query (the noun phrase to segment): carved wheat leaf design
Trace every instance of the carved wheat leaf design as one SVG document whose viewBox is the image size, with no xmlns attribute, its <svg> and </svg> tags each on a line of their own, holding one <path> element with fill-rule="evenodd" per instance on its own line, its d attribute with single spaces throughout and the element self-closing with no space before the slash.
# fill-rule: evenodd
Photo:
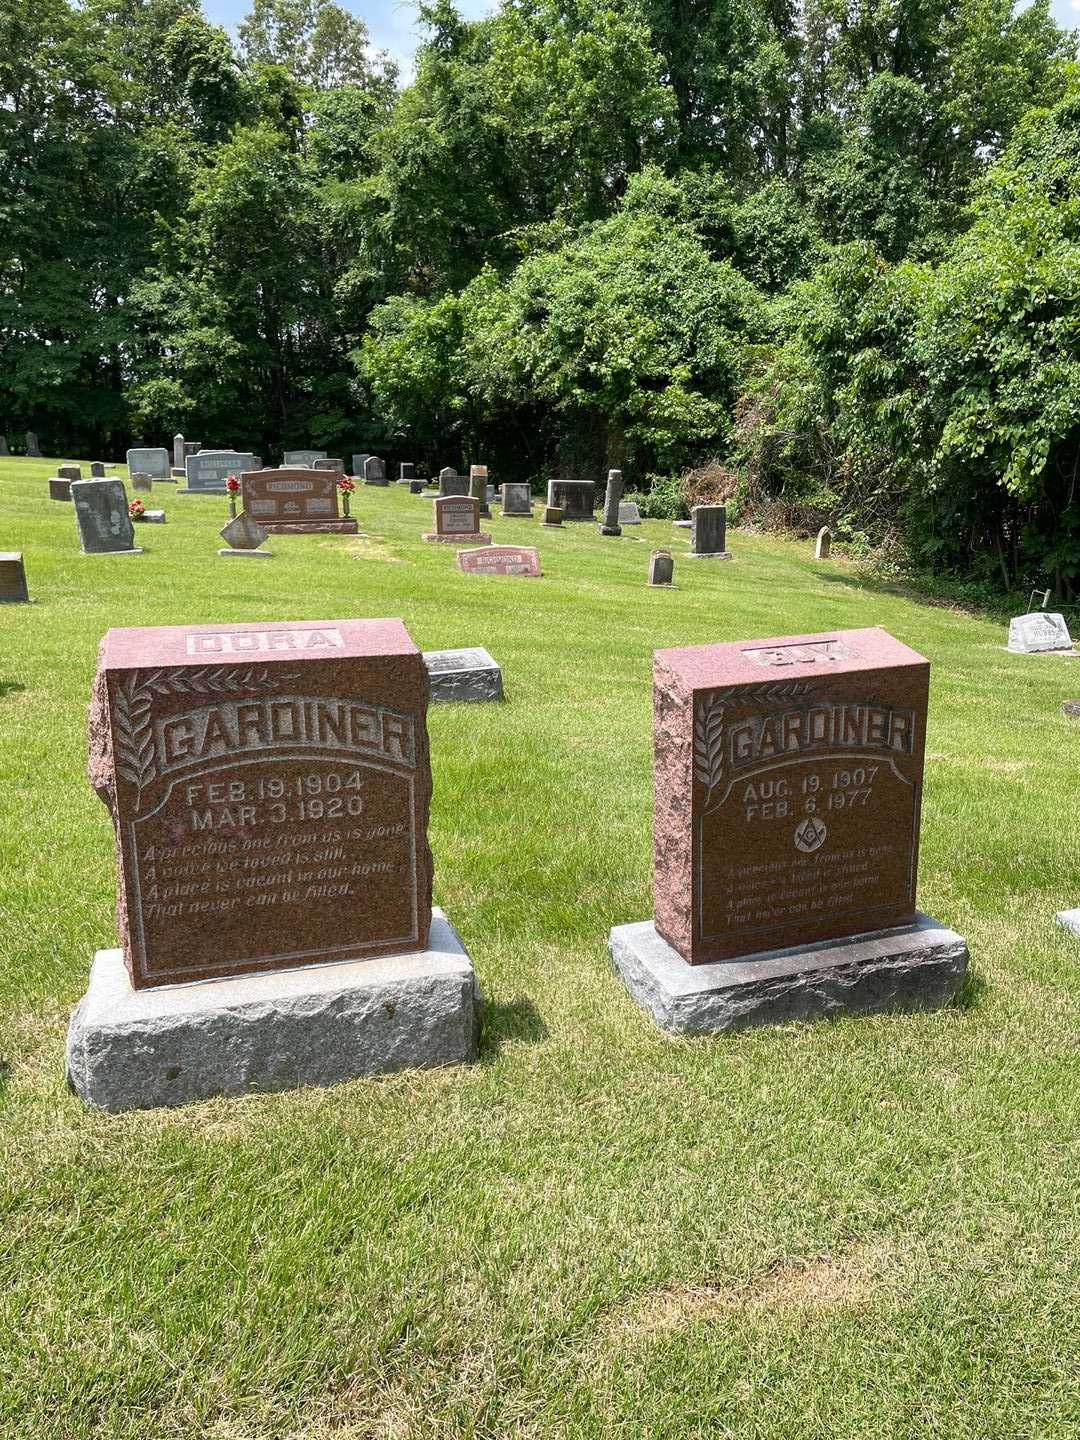
<svg viewBox="0 0 1080 1440">
<path fill-rule="evenodd" d="M 257 672 L 253 667 L 224 670 L 206 666 L 164 673 L 159 669 L 144 674 L 133 670 L 117 687 L 112 713 L 113 742 L 117 773 L 137 788 L 135 809 L 140 809 L 143 791 L 158 777 L 157 758 L 151 715 L 154 696 L 166 697 L 179 694 L 211 695 L 252 693 L 272 688 L 301 678 L 297 672 L 281 675 L 266 669 Z"/>
<path fill-rule="evenodd" d="M 804 682 L 767 682 L 760 685 L 748 687 L 739 686 L 713 692 L 698 707 L 694 724 L 694 752 L 695 778 L 706 786 L 705 809 L 710 807 L 714 794 L 724 775 L 724 707 L 735 698 L 741 703 L 771 703 L 796 698 L 811 691 L 812 686 Z"/>
</svg>

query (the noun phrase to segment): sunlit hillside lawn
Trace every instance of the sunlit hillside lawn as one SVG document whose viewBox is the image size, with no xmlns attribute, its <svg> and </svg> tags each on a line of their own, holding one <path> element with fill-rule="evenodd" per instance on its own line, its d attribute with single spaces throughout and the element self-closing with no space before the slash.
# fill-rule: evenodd
<svg viewBox="0 0 1080 1440">
<path fill-rule="evenodd" d="M 1080 660 L 1006 655 L 1002 627 L 862 583 L 843 562 L 813 563 L 812 547 L 732 533 L 733 562 L 677 561 L 674 592 L 644 587 L 650 547 L 686 548 L 686 533 L 656 521 L 605 540 L 589 525 L 548 532 L 534 521 L 490 520 L 496 539 L 540 545 L 542 580 L 462 576 L 450 547 L 422 544 L 432 505 L 397 488 L 356 492 L 362 537 L 272 537 L 273 561 L 218 559 L 227 502 L 154 486 L 169 523 L 137 530 L 142 556 L 82 556 L 71 507 L 45 498 L 55 461 L 0 460 L 0 548 L 24 551 L 33 604 L 0 607 L 0 848 L 0 1435 L 6 1440 L 426 1440 L 430 1437 L 738 1437 L 746 1440 L 1068 1438 L 1078 1435 L 1077 1022 L 1080 946 L 1053 925 L 1054 910 L 1080 903 L 1080 726 L 1061 717 L 1060 700 L 1080 694 Z M 502 663 L 508 703 L 431 710 L 436 895 L 470 948 L 485 998 L 480 1064 L 114 1118 L 88 1112 L 62 1085 L 63 1034 L 96 948 L 115 943 L 111 827 L 85 776 L 85 715 L 97 644 L 108 626 L 400 615 L 422 649 L 483 645 Z M 637 1010 L 608 968 L 608 928 L 650 915 L 650 657 L 654 647 L 881 624 L 933 662 L 920 895 L 922 907 L 968 937 L 973 971 L 961 1004 L 938 1014 L 850 1020 L 689 1041 L 666 1038 Z"/>
</svg>

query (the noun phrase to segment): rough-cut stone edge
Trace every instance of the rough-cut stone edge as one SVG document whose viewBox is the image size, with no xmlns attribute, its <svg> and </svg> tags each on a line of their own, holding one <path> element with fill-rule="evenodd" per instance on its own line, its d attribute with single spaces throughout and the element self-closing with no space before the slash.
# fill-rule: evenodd
<svg viewBox="0 0 1080 1440">
<path fill-rule="evenodd" d="M 484 647 L 472 647 L 489 662 L 463 666 L 455 670 L 432 671 L 429 661 L 446 652 L 423 652 L 423 658 L 429 675 L 431 703 L 477 703 L 500 702 L 504 699 L 501 667 Z M 481 693 L 461 693 L 467 690 Z"/>
<path fill-rule="evenodd" d="M 479 993 L 473 967 L 462 941 L 441 910 L 435 908 L 426 952 L 134 991 L 118 949 L 96 952 L 87 992 L 72 1015 L 65 1049 L 68 1086 L 90 1106 L 112 1112 L 180 1105 L 220 1095 L 239 1095 L 330 1084 L 406 1068 L 426 1068 L 471 1062 L 477 1055 Z"/>
<path fill-rule="evenodd" d="M 310 534 L 358 534 L 358 520 L 354 517 L 346 517 L 335 520 L 296 522 L 259 521 L 258 523 L 267 535 Z"/>
<path fill-rule="evenodd" d="M 729 551 L 717 552 L 697 552 L 690 549 L 685 556 L 679 558 L 698 559 L 703 559 L 727 561 L 733 559 L 733 553 Z"/>
<path fill-rule="evenodd" d="M 1080 937 L 1080 908 L 1058 911 L 1055 916 L 1057 923 L 1079 939 Z"/>
<path fill-rule="evenodd" d="M 274 552 L 257 548 L 251 549 L 242 549 L 230 547 L 219 548 L 217 552 L 219 556 L 229 556 L 238 555 L 249 556 L 257 558 L 272 558 Z"/>
<path fill-rule="evenodd" d="M 690 966 L 658 935 L 652 921 L 614 927 L 609 935 L 609 949 L 615 969 L 637 1004 L 664 1030 L 677 1034 L 717 1033 L 759 1025 L 806 1021 L 837 1015 L 933 1009 L 947 1004 L 961 986 L 969 959 L 965 940 L 920 912 L 914 925 L 849 937 L 841 940 L 771 952 L 747 959 Z"/>
</svg>

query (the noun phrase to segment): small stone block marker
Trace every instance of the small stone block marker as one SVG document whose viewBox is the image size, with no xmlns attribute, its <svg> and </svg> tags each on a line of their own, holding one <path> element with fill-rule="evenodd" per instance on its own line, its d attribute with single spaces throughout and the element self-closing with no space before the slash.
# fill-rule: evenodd
<svg viewBox="0 0 1080 1440">
<path fill-rule="evenodd" d="M 304 468 L 310 468 L 314 466 L 314 462 L 327 458 L 327 452 L 322 450 L 310 449 L 285 450 L 283 457 L 283 467 L 290 467 L 296 466 Z"/>
<path fill-rule="evenodd" d="M 605 496 L 603 518 L 599 528 L 602 535 L 618 537 L 622 535 L 619 515 L 620 509 L 620 502 L 624 487 L 623 471 L 614 468 L 608 472 Z"/>
<path fill-rule="evenodd" d="M 142 553 L 141 548 L 134 545 L 134 532 L 123 483 L 116 477 L 99 480 L 85 480 L 70 483 L 71 498 L 74 504 L 76 521 L 82 552 L 89 554 L 114 553 Z"/>
<path fill-rule="evenodd" d="M 478 500 L 471 496 L 446 495 L 435 498 L 432 503 L 433 507 L 435 530 L 422 536 L 426 542 L 490 546 L 491 535 L 479 529 L 480 506 Z"/>
<path fill-rule="evenodd" d="M 228 548 L 219 549 L 218 556 L 228 556 L 241 555 L 259 558 L 271 558 L 273 552 L 259 549 L 266 537 L 266 532 L 243 510 L 239 515 L 229 521 L 219 532 L 221 538 L 226 540 Z"/>
<path fill-rule="evenodd" d="M 77 481 L 82 479 L 81 467 L 77 464 L 69 463 L 57 465 L 57 477 L 65 479 L 69 481 Z"/>
<path fill-rule="evenodd" d="M 424 652 L 423 658 L 431 683 L 431 702 L 497 702 L 503 699 L 502 675 L 499 665 L 483 647 L 474 647 L 465 649 L 429 652 Z"/>
<path fill-rule="evenodd" d="M 503 517 L 532 518 L 532 507 L 531 486 L 526 482 L 504 482 L 501 488 L 501 513 Z"/>
<path fill-rule="evenodd" d="M 639 506 L 636 502 L 621 501 L 619 505 L 619 524 L 624 526 L 629 525 L 638 525 L 642 523 Z"/>
<path fill-rule="evenodd" d="M 822 526 L 818 533 L 815 546 L 815 559 L 820 561 L 829 558 L 831 549 L 831 530 L 826 526 Z"/>
<path fill-rule="evenodd" d="M 91 478 L 105 478 L 106 474 L 106 467 L 104 462 L 95 461 L 90 464 L 90 472 Z"/>
<path fill-rule="evenodd" d="M 22 552 L 0 552 L 0 603 L 29 603 L 29 596 Z"/>
<path fill-rule="evenodd" d="M 59 501 L 71 502 L 70 480 L 52 476 L 48 481 L 49 499 Z"/>
<path fill-rule="evenodd" d="M 423 479 L 416 478 L 407 481 L 411 495 L 422 495 L 425 487 L 425 483 Z"/>
<path fill-rule="evenodd" d="M 339 517 L 337 479 L 335 472 L 294 467 L 243 472 L 240 476 L 244 512 L 267 534 L 310 533 L 356 534 L 359 529 L 356 517 Z"/>
<path fill-rule="evenodd" d="M 537 577 L 541 575 L 539 552 L 533 547 L 503 546 L 492 546 L 484 549 L 459 550 L 457 554 L 457 564 L 464 573 L 509 576 Z"/>
<path fill-rule="evenodd" d="M 167 480 L 171 478 L 171 465 L 169 453 L 164 447 L 143 447 L 129 449 L 125 457 L 130 475 L 137 471 L 148 475 L 152 478 Z"/>
<path fill-rule="evenodd" d="M 561 526 L 563 518 L 563 512 L 561 508 L 556 506 L 547 505 L 543 507 L 543 512 L 541 523 L 548 526 Z"/>
<path fill-rule="evenodd" d="M 363 474 L 364 484 L 368 486 L 387 487 L 388 483 L 384 463 L 382 459 L 376 456 L 369 456 L 365 462 Z"/>
<path fill-rule="evenodd" d="M 138 523 L 155 524 L 162 524 L 166 523 L 166 512 L 161 509 L 150 509 L 145 511 L 138 518 Z"/>
<path fill-rule="evenodd" d="M 636 1000 L 670 1030 L 707 1031 L 848 1012 L 927 1008 L 945 1004 L 962 982 L 968 957 L 963 939 L 916 911 L 916 884 L 929 672 L 927 661 L 878 628 L 657 651 L 654 657 L 654 921 L 614 928 L 609 941 L 614 964 Z"/>
<path fill-rule="evenodd" d="M 1080 699 L 1070 699 L 1062 702 L 1061 706 L 1062 714 L 1067 718 L 1076 719 L 1080 720 Z"/>
<path fill-rule="evenodd" d="M 650 557 L 648 585 L 652 587 L 672 588 L 674 562 L 670 551 L 664 550 L 653 551 Z"/>
<path fill-rule="evenodd" d="M 470 493 L 468 477 L 459 476 L 457 472 L 451 467 L 444 467 L 439 473 L 439 496 L 453 495 L 466 496 Z"/>
<path fill-rule="evenodd" d="M 689 555 L 694 558 L 704 557 L 730 560 L 730 553 L 726 549 L 726 507 L 722 505 L 691 507 L 691 542 Z"/>
<path fill-rule="evenodd" d="M 569 521 L 592 520 L 595 500 L 595 484 L 590 481 L 555 480 L 548 481 L 547 506 L 561 508 L 563 519 Z"/>
<path fill-rule="evenodd" d="M 1007 650 L 1012 653 L 1073 652 L 1073 643 L 1066 623 L 1061 613 L 1037 611 L 1010 620 Z"/>
<path fill-rule="evenodd" d="M 1056 912 L 1056 922 L 1076 937 L 1080 939 L 1080 909 L 1075 908 Z"/>
<path fill-rule="evenodd" d="M 152 493 L 153 485 L 151 476 L 142 472 L 136 471 L 130 473 L 129 477 L 132 491 L 135 493 Z"/>
</svg>

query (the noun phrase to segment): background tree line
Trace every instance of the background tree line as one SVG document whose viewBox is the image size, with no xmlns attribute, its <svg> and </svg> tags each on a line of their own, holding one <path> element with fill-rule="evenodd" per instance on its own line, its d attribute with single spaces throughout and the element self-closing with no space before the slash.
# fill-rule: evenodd
<svg viewBox="0 0 1080 1440">
<path fill-rule="evenodd" d="M 1080 347 L 1080 89 L 1073 36 L 1056 27 L 1043 0 L 1016 14 L 1008 0 L 505 0 L 492 18 L 466 23 L 447 0 L 421 0 L 424 37 L 410 84 L 370 48 L 366 27 L 330 0 L 256 0 L 235 44 L 187 0 L 5 0 L 0 22 L 0 431 L 38 430 L 51 453 L 118 454 L 134 434 L 163 442 L 175 431 L 272 455 L 285 444 L 314 442 L 342 455 L 358 447 L 438 465 L 483 457 L 506 479 L 624 468 L 638 488 L 714 459 L 711 474 L 758 513 L 807 525 L 826 517 L 853 541 L 893 545 L 918 562 L 1012 582 L 1049 573 L 1067 595 L 1080 568 Z"/>
</svg>

